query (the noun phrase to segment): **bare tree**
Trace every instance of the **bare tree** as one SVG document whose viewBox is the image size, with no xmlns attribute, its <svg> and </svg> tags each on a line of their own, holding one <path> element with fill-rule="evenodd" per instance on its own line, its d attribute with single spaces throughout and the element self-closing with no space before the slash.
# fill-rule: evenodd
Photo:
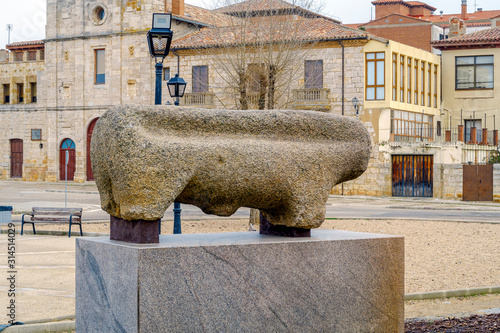
<svg viewBox="0 0 500 333">
<path fill-rule="evenodd" d="M 291 90 L 302 71 L 298 69 L 303 67 L 303 63 L 316 43 L 313 37 L 309 38 L 304 32 L 310 30 L 310 24 L 318 18 L 329 20 L 315 13 L 321 8 L 320 2 L 313 0 L 271 1 L 272 7 L 260 8 L 261 0 L 240 1 L 236 0 L 214 0 L 214 6 L 219 13 L 224 13 L 227 17 L 227 21 L 219 27 L 207 28 L 199 33 L 206 35 L 204 40 L 216 40 L 209 45 L 202 45 L 197 50 L 208 62 L 225 84 L 225 89 L 232 98 L 217 97 L 225 107 L 235 107 L 239 109 L 253 108 L 264 109 L 287 108 L 291 101 Z"/>
</svg>

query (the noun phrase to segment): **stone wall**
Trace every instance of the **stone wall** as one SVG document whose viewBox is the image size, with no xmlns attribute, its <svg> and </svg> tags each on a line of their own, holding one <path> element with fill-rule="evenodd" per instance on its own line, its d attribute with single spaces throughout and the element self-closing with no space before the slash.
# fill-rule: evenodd
<svg viewBox="0 0 500 333">
<path fill-rule="evenodd" d="M 87 108 L 58 110 L 54 109 L 17 106 L 8 110 L 0 108 L 0 131 L 3 135 L 2 144 L 0 144 L 0 180 L 10 179 L 10 139 L 23 139 L 23 180 L 32 181 L 59 181 L 59 150 L 63 139 L 70 138 L 76 143 L 76 161 L 75 182 L 82 182 L 86 180 L 87 146 L 87 132 L 88 126 L 92 120 L 100 116 L 106 110 L 98 108 Z M 42 140 L 31 141 L 31 129 L 41 129 Z M 12 124 L 19 124 L 18 127 Z"/>
</svg>

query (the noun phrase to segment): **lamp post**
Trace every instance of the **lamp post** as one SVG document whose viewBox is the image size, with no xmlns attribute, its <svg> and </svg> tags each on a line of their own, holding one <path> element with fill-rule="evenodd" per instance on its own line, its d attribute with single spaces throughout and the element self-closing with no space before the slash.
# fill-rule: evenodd
<svg viewBox="0 0 500 333">
<path fill-rule="evenodd" d="M 179 107 L 179 101 L 183 96 L 185 91 L 186 85 L 185 80 L 179 77 L 179 64 L 178 66 L 178 72 L 175 77 L 170 79 L 167 84 L 170 96 L 175 99 L 175 105 Z M 173 234 L 181 234 L 181 221 L 180 216 L 181 212 L 180 203 L 174 202 L 174 225 Z"/>
<path fill-rule="evenodd" d="M 150 53 L 153 58 L 155 58 L 156 66 L 155 64 L 156 71 L 155 94 L 155 105 L 161 105 L 162 95 L 162 82 L 163 62 L 165 57 L 169 54 L 173 33 L 171 30 L 171 19 L 172 15 L 169 13 L 153 13 L 153 20 L 152 29 L 148 32 L 147 36 Z M 180 203 L 174 202 L 174 227 L 173 234 L 181 234 L 181 221 L 180 216 L 181 212 Z M 184 89 L 182 89 L 182 96 L 186 85 L 184 81 Z M 175 104 L 178 105 L 178 100 Z"/>
<path fill-rule="evenodd" d="M 358 99 L 355 96 L 352 100 L 352 102 L 353 106 L 356 111 L 356 117 L 358 117 L 359 113 L 359 104 L 360 104 Z"/>
<path fill-rule="evenodd" d="M 168 55 L 173 35 L 173 33 L 170 29 L 171 25 L 171 13 L 153 13 L 153 22 L 152 29 L 147 34 L 149 49 L 151 56 L 155 58 L 156 66 L 155 64 L 156 72 L 155 99 L 155 105 L 161 105 L 162 89 L 161 84 L 164 58 Z"/>
</svg>

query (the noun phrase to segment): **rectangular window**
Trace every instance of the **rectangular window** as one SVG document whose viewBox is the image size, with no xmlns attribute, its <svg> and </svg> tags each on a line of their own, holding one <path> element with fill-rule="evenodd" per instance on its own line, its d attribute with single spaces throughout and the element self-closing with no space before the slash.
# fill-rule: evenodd
<svg viewBox="0 0 500 333">
<path fill-rule="evenodd" d="M 427 102 L 427 106 L 430 107 L 431 107 L 431 103 L 432 85 L 432 73 L 431 75 L 432 68 L 432 64 L 429 63 L 428 66 L 428 72 L 427 79 L 428 77 L 428 82 L 427 97 L 428 95 Z"/>
<path fill-rule="evenodd" d="M 208 66 L 193 66 L 192 73 L 192 81 L 193 79 L 192 88 L 192 92 L 195 93 L 203 93 L 208 92 Z"/>
<path fill-rule="evenodd" d="M 404 93 L 405 75 L 404 58 L 406 57 L 402 56 L 400 58 L 400 102 L 404 102 L 404 98 L 405 92 Z"/>
<path fill-rule="evenodd" d="M 418 82 L 418 65 L 419 61 L 415 59 L 414 62 L 414 104 L 417 105 L 418 105 L 418 91 L 419 87 Z"/>
<path fill-rule="evenodd" d="M 393 54 L 392 57 L 392 99 L 393 101 L 397 101 L 397 54 Z"/>
<path fill-rule="evenodd" d="M 105 84 L 105 50 L 103 49 L 96 49 L 95 52 L 95 84 Z"/>
<path fill-rule="evenodd" d="M 35 61 L 36 59 L 36 55 L 37 51 L 28 51 L 28 60 L 31 61 Z"/>
<path fill-rule="evenodd" d="M 4 104 L 9 104 L 10 102 L 10 84 L 5 84 L 3 85 L 4 99 Z"/>
<path fill-rule="evenodd" d="M 23 52 L 21 51 L 17 51 L 19 52 L 14 52 L 13 57 L 14 55 L 14 61 L 17 62 L 22 62 L 23 60 Z"/>
<path fill-rule="evenodd" d="M 378 53 L 366 53 L 366 100 L 385 100 L 385 53 L 382 52 Z"/>
<path fill-rule="evenodd" d="M 168 67 L 164 67 L 163 70 L 163 80 L 165 81 L 169 81 L 170 79 L 170 68 Z"/>
<path fill-rule="evenodd" d="M 412 93 L 411 89 L 412 77 L 411 75 L 412 71 L 412 67 L 411 69 L 412 63 L 412 58 L 408 57 L 407 60 L 407 103 L 411 103 L 412 98 L 411 100 Z"/>
<path fill-rule="evenodd" d="M 436 108 L 438 107 L 437 102 L 438 82 L 438 74 L 437 76 L 438 66 L 436 65 L 434 65 L 434 107 Z"/>
<path fill-rule="evenodd" d="M 18 101 L 18 103 L 24 103 L 24 84 L 17 84 Z"/>
<path fill-rule="evenodd" d="M 408 141 L 413 142 L 422 140 L 429 141 L 433 141 L 433 133 L 432 129 L 433 121 L 433 116 L 431 115 L 395 110 L 391 110 L 391 132 L 394 142 Z"/>
<path fill-rule="evenodd" d="M 494 85 L 493 71 L 494 69 L 494 58 L 493 54 L 488 56 L 478 56 L 456 57 L 456 90 L 469 89 L 493 89 Z"/>
<path fill-rule="evenodd" d="M 37 103 L 37 84 L 32 82 L 31 84 L 30 82 L 31 94 L 31 103 Z"/>
<path fill-rule="evenodd" d="M 39 51 L 40 55 L 40 60 L 44 60 L 44 50 L 41 50 Z"/>
<path fill-rule="evenodd" d="M 323 89 L 323 60 L 309 60 L 305 62 L 305 76 L 304 85 L 305 89 Z"/>
<path fill-rule="evenodd" d="M 421 105 L 424 106 L 425 106 L 425 68 L 426 63 L 422 61 L 421 62 L 421 84 L 420 91 Z"/>
</svg>

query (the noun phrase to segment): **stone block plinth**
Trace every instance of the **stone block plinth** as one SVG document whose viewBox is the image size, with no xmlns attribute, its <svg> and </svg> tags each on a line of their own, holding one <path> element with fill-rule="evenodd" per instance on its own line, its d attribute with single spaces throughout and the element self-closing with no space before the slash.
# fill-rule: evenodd
<svg viewBox="0 0 500 333">
<path fill-rule="evenodd" d="M 404 318 L 404 243 L 401 237 L 331 230 L 311 230 L 311 238 L 293 238 L 265 235 L 256 232 L 168 235 L 160 236 L 160 244 L 130 244 L 105 238 L 77 239 L 76 254 L 76 332 L 385 332 L 403 332 Z"/>
</svg>

